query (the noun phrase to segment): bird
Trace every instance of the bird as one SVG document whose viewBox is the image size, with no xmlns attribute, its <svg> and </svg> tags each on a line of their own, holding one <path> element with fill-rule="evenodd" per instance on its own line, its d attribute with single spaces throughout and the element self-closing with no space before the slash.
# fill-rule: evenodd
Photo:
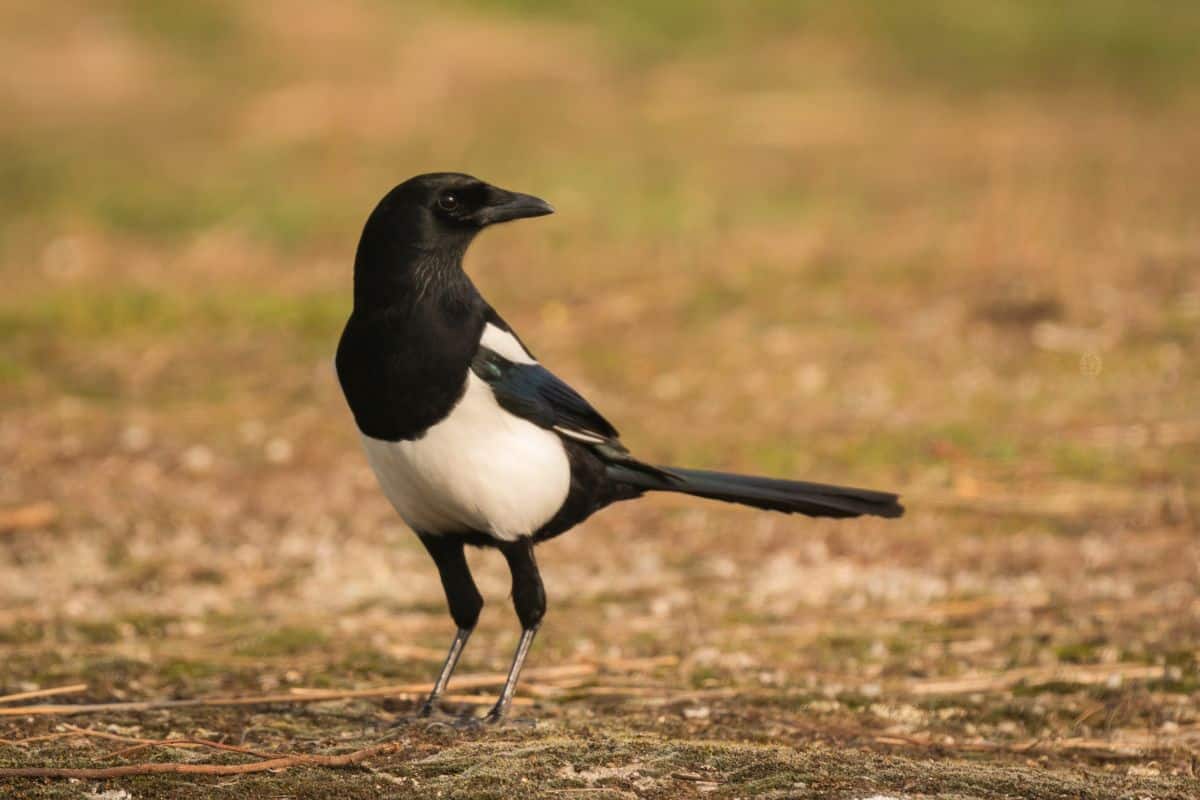
<svg viewBox="0 0 1200 800">
<path fill-rule="evenodd" d="M 478 724 L 501 722 L 509 709 L 524 662 L 546 612 L 547 599 L 534 552 L 535 546 L 567 532 L 606 506 L 654 492 L 673 492 L 768 510 L 816 517 L 901 516 L 904 510 L 896 493 L 652 464 L 631 455 L 614 426 L 577 391 L 542 365 L 514 330 L 484 298 L 463 269 L 463 257 L 479 232 L 495 224 L 552 214 L 553 206 L 536 196 L 503 189 L 463 173 L 443 172 L 417 175 L 394 187 L 378 202 L 363 227 L 353 266 L 353 306 L 336 348 L 335 370 L 371 467 L 386 498 L 424 546 L 437 569 L 456 631 L 444 662 L 417 717 L 433 716 L 485 605 L 465 558 L 466 546 L 499 550 L 511 572 L 511 597 L 522 630 L 507 676 L 494 706 Z"/>
</svg>

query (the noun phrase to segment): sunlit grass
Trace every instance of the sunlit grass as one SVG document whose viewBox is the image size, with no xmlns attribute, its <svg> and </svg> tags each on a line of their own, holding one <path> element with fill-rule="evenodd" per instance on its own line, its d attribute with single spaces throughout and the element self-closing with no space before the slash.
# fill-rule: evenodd
<svg viewBox="0 0 1200 800">
<path fill-rule="evenodd" d="M 663 59 L 704 48 L 740 48 L 773 36 L 855 39 L 868 50 L 871 67 L 884 74 L 897 72 L 922 85 L 960 90 L 1024 88 L 1051 90 L 1067 86 L 1113 89 L 1136 96 L 1149 92 L 1161 100 L 1184 88 L 1200 74 L 1200 56 L 1193 44 L 1200 36 L 1200 9 L 1189 3 L 1110 0 L 1045 3 L 1034 0 L 1003 0 L 991 3 L 968 3 L 940 0 L 899 3 L 877 0 L 780 2 L 767 0 L 739 3 L 722 0 L 688 3 L 665 0 L 597 4 L 540 0 L 473 0 L 472 5 L 493 11 L 530 17 L 557 17 L 601 30 L 614 44 L 631 48 L 643 58 Z"/>
<path fill-rule="evenodd" d="M 172 293 L 131 287 L 119 289 L 94 289 L 56 292 L 26 297 L 18 304 L 0 305 L 0 336 L 15 338 L 26 336 L 63 341 L 75 337 L 93 341 L 103 339 L 142 338 L 148 335 L 176 335 L 203 331 L 211 335 L 242 330 L 257 333 L 278 332 L 305 340 L 329 341 L 336 338 L 348 309 L 348 300 L 344 293 L 316 293 L 295 297 L 258 293 L 239 293 L 229 290 L 199 294 L 187 292 Z"/>
</svg>

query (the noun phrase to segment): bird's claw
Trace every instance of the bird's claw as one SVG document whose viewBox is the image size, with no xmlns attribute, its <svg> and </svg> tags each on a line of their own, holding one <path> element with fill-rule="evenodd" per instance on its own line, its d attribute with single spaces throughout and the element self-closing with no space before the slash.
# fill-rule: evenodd
<svg viewBox="0 0 1200 800">
<path fill-rule="evenodd" d="M 490 728 L 528 729 L 532 729 L 536 727 L 538 723 L 537 719 L 511 717 L 498 713 L 494 709 L 482 718 L 483 724 Z"/>
<path fill-rule="evenodd" d="M 441 718 L 428 721 L 425 726 L 426 732 L 477 732 L 484 729 L 485 723 L 480 718 L 468 715 L 462 716 L 445 715 Z"/>
<path fill-rule="evenodd" d="M 429 724 L 437 722 L 437 718 L 449 716 L 434 702 L 425 701 L 413 715 L 406 714 L 397 716 L 388 726 L 392 729 L 403 729 L 421 723 Z"/>
</svg>

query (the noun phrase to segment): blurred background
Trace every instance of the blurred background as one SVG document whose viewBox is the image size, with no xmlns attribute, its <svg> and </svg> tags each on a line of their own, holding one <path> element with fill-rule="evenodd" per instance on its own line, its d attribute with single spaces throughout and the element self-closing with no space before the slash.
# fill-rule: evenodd
<svg viewBox="0 0 1200 800">
<path fill-rule="evenodd" d="M 11 692 L 83 680 L 91 700 L 249 692 L 287 686 L 364 686 L 431 677 L 452 630 L 433 566 L 375 487 L 332 373 L 331 357 L 349 305 L 352 256 L 362 221 L 385 190 L 414 173 L 453 169 L 551 200 L 558 215 L 486 233 L 467 257 L 473 279 L 551 368 L 582 390 L 647 459 L 900 490 L 911 512 L 902 521 L 817 522 L 667 498 L 612 509 L 540 551 L 551 607 L 532 664 L 660 655 L 680 660 L 620 692 L 544 692 L 540 716 L 714 738 L 852 742 L 933 759 L 973 742 L 1000 759 L 1024 741 L 1060 742 L 1049 756 L 1153 774 L 1186 771 L 1197 753 L 1198 556 L 1200 231 L 1200 4 L 1165 0 L 829 2 L 459 0 L 455 2 L 0 2 L 0 689 Z M 503 669 L 516 636 L 502 561 L 471 555 L 489 604 L 464 670 Z"/>
</svg>

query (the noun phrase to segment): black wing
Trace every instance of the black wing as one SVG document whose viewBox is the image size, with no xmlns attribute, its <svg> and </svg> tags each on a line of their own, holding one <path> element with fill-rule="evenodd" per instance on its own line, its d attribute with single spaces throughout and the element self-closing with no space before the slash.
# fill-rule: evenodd
<svg viewBox="0 0 1200 800">
<path fill-rule="evenodd" d="M 577 392 L 539 364 L 530 364 L 513 362 L 481 345 L 470 367 L 480 379 L 489 384 L 502 408 L 541 427 L 555 431 L 563 436 L 593 445 L 603 445 L 624 451 L 618 440 L 618 431 Z"/>
</svg>

